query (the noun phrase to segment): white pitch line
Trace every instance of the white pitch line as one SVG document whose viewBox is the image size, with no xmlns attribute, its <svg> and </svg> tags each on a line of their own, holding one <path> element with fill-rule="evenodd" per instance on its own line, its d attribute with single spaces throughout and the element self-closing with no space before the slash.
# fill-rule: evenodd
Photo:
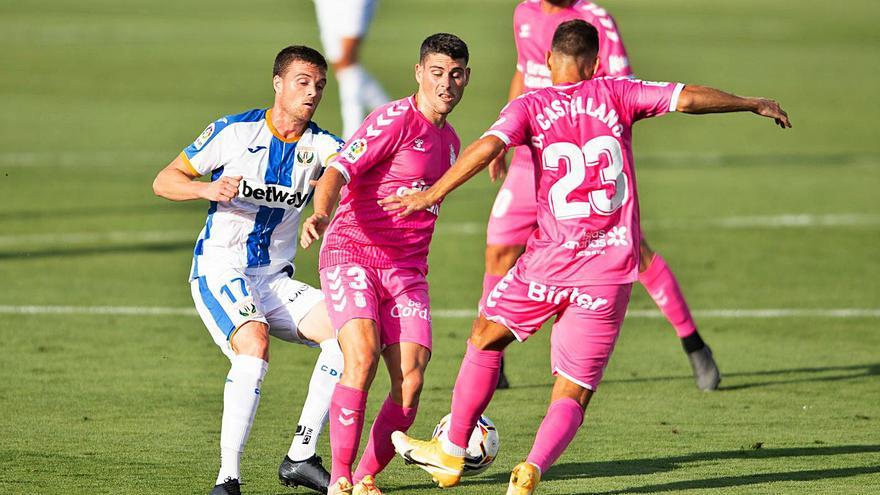
<svg viewBox="0 0 880 495">
<path fill-rule="evenodd" d="M 131 316 L 197 316 L 195 309 L 182 307 L 105 306 L 76 306 L 0 305 L 0 314 L 39 315 L 108 315 Z M 696 310 L 692 312 L 697 318 L 752 319 L 767 319 L 808 317 L 827 318 L 880 318 L 880 309 L 868 308 L 835 308 L 813 309 L 789 308 L 769 308 L 767 309 L 720 309 Z M 473 318 L 477 311 L 469 309 L 437 309 L 431 312 L 437 318 L 458 319 Z M 647 319 L 665 318 L 658 310 L 630 310 L 627 314 L 628 318 Z"/>
</svg>

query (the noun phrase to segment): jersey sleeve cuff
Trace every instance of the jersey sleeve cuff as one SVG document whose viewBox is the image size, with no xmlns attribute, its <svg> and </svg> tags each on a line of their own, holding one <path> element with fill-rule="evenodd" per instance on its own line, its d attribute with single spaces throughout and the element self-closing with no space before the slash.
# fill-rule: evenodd
<svg viewBox="0 0 880 495">
<path fill-rule="evenodd" d="M 330 163 L 329 167 L 335 169 L 341 173 L 346 183 L 350 183 L 351 177 L 347 169 L 341 164 L 337 160 Z"/>
<path fill-rule="evenodd" d="M 186 155 L 186 153 L 182 151 L 180 154 L 182 160 L 192 174 L 197 177 L 201 177 L 203 174 L 198 171 L 193 165 L 190 160 Z"/>
<path fill-rule="evenodd" d="M 481 138 L 489 136 L 493 136 L 496 137 L 505 143 L 506 146 L 510 146 L 511 141 L 509 137 L 501 131 L 495 130 L 487 130 L 481 137 Z"/>
<path fill-rule="evenodd" d="M 339 154 L 338 152 L 333 152 L 335 153 L 331 153 L 329 156 L 328 155 L 324 161 L 324 167 L 329 166 L 326 164 L 330 164 Z"/>
<path fill-rule="evenodd" d="M 675 112 L 677 109 L 678 101 L 681 93 L 685 86 L 686 85 L 682 83 L 678 83 L 675 88 L 672 94 L 670 101 L 670 105 L 669 112 Z"/>
</svg>

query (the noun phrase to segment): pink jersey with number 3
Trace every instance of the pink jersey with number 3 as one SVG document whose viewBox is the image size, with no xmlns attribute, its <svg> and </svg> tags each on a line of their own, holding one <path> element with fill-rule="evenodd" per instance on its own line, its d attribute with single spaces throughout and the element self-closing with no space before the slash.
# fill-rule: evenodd
<svg viewBox="0 0 880 495">
<path fill-rule="evenodd" d="M 402 218 L 395 212 L 386 212 L 377 202 L 385 197 L 404 194 L 412 190 L 426 190 L 450 168 L 459 153 L 460 141 L 453 127 L 447 121 L 441 129 L 432 124 L 416 107 L 415 98 L 411 96 L 379 107 L 367 118 L 330 165 L 342 173 L 347 183 L 342 190 L 340 204 L 325 235 L 318 263 L 321 269 L 347 263 L 377 268 L 415 268 L 426 274 L 429 247 L 440 206 Z"/>
<path fill-rule="evenodd" d="M 638 279 L 640 231 L 639 211 L 631 146 L 633 124 L 640 119 L 656 116 L 675 110 L 683 84 L 647 82 L 632 79 L 603 77 L 565 86 L 555 86 L 528 93 L 510 102 L 501 112 L 500 117 L 485 134 L 498 137 L 509 146 L 528 145 L 535 168 L 538 210 L 538 228 L 529 239 L 521 262 L 528 280 L 567 286 L 632 283 Z"/>
<path fill-rule="evenodd" d="M 542 11 L 540 0 L 526 0 L 517 6 L 514 13 L 514 33 L 517 52 L 517 70 L 523 74 L 524 87 L 526 91 L 547 87 L 552 84 L 549 70 L 546 66 L 546 54 L 550 49 L 554 32 L 561 23 L 574 19 L 581 19 L 596 27 L 599 37 L 599 67 L 596 76 L 628 76 L 632 75 L 626 50 L 613 17 L 604 9 L 592 2 L 578 1 L 569 7 L 553 14 L 547 14 Z"/>
</svg>

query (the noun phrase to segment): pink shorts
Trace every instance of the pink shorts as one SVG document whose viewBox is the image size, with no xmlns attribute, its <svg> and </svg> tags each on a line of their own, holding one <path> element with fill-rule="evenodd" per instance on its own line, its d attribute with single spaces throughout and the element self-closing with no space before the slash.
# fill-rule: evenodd
<svg viewBox="0 0 880 495">
<path fill-rule="evenodd" d="M 337 332 L 351 319 L 360 318 L 373 320 L 379 328 L 381 346 L 385 347 L 402 342 L 412 342 L 432 350 L 432 336 L 429 293 L 427 280 L 419 270 L 407 268 L 376 268 L 347 263 L 320 270 L 320 280 L 331 322 Z"/>
<path fill-rule="evenodd" d="M 515 152 L 508 170 L 508 174 L 496 198 L 491 212 L 487 230 L 487 245 L 524 245 L 532 233 L 537 227 L 537 206 L 535 192 L 535 185 L 534 168 L 531 162 L 531 155 L 518 148 Z"/>
<path fill-rule="evenodd" d="M 506 326 L 521 343 L 538 331 L 547 320 L 556 317 L 551 336 L 551 369 L 554 375 L 559 375 L 587 389 L 596 390 L 614 347 L 623 322 L 630 296 L 632 284 L 572 287 L 559 287 L 526 280 L 521 277 L 519 268 L 522 263 L 518 264 L 497 284 L 486 300 L 485 306 L 481 308 L 481 313 L 486 319 Z"/>
</svg>

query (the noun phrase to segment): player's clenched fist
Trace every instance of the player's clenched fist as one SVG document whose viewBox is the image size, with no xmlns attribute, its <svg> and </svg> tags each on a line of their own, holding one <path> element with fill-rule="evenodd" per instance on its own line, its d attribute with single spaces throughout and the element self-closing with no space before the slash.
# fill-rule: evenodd
<svg viewBox="0 0 880 495">
<path fill-rule="evenodd" d="M 208 184 L 203 191 L 203 198 L 212 201 L 223 202 L 227 202 L 237 197 L 238 193 L 239 184 L 243 176 L 224 176 L 219 179 Z"/>
<path fill-rule="evenodd" d="M 328 215 L 315 213 L 306 219 L 303 223 L 301 235 L 301 245 L 304 249 L 309 247 L 312 243 L 321 237 L 329 225 L 330 219 Z"/>
</svg>

